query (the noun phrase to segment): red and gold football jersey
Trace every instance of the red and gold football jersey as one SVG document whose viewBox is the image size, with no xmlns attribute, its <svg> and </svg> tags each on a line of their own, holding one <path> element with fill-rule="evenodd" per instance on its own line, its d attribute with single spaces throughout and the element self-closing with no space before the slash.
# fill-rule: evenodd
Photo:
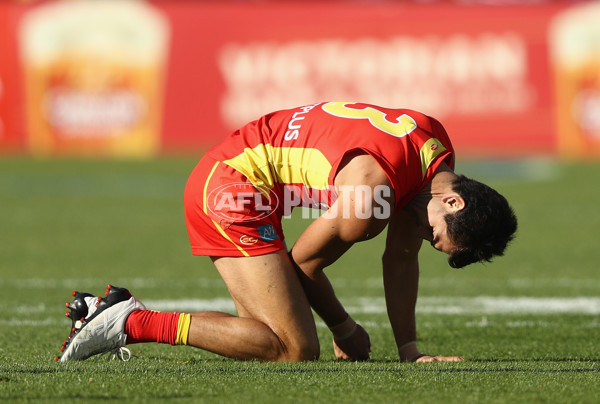
<svg viewBox="0 0 600 404">
<path fill-rule="evenodd" d="M 363 103 L 341 102 L 326 102 L 268 114 L 234 132 L 220 144 L 208 151 L 208 155 L 226 164 L 245 175 L 257 189 L 269 189 L 278 193 L 287 188 L 298 194 L 302 203 L 318 199 L 323 209 L 331 205 L 337 197 L 333 186 L 338 167 L 344 155 L 353 150 L 362 150 L 375 158 L 387 175 L 395 193 L 395 210 L 400 209 L 414 197 L 432 177 L 438 166 L 444 161 L 452 168 L 454 164 L 454 151 L 447 133 L 438 121 L 421 113 L 406 109 L 391 109 Z"/>
</svg>

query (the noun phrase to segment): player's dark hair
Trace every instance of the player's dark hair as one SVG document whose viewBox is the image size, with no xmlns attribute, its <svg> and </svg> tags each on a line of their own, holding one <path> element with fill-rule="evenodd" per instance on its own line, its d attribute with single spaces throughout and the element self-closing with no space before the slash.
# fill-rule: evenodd
<svg viewBox="0 0 600 404">
<path fill-rule="evenodd" d="M 475 262 L 490 262 L 494 256 L 502 256 L 508 244 L 514 237 L 517 227 L 517 219 L 512 209 L 505 198 L 493 189 L 486 185 L 459 174 L 452 184 L 453 190 L 459 194 L 465 201 L 465 208 L 455 213 L 446 215 L 447 230 L 449 238 L 459 247 L 450 254 L 448 261 L 451 267 L 460 268 Z"/>
</svg>

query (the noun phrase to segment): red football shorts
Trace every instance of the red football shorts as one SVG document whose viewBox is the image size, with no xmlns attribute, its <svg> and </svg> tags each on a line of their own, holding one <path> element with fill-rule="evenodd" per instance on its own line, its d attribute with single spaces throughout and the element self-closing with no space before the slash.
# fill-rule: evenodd
<svg viewBox="0 0 600 404">
<path fill-rule="evenodd" d="M 278 196 L 268 188 L 258 189 L 253 186 L 244 175 L 224 163 L 205 156 L 200 161 L 189 176 L 184 193 L 184 200 L 186 224 L 193 254 L 212 256 L 253 256 L 262 255 L 286 248 L 281 224 L 282 210 L 278 205 Z"/>
</svg>

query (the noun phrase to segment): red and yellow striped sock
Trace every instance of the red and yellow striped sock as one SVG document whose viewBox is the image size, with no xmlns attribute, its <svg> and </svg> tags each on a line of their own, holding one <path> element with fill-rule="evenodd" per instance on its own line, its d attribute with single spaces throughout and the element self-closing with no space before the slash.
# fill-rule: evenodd
<svg viewBox="0 0 600 404">
<path fill-rule="evenodd" d="M 164 312 L 160 312 L 149 310 L 136 310 L 129 315 L 125 325 L 125 333 L 127 336 L 127 344 L 150 342 L 167 343 L 173 345 L 186 345 L 190 327 L 191 317 L 189 313 Z"/>
</svg>

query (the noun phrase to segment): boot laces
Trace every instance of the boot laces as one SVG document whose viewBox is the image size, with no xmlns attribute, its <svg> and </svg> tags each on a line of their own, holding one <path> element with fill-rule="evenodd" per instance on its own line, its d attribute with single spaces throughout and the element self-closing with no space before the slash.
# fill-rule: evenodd
<svg viewBox="0 0 600 404">
<path fill-rule="evenodd" d="M 106 351 L 102 353 L 98 356 L 98 361 L 102 356 L 107 356 L 107 360 L 113 360 L 118 358 L 122 361 L 126 362 L 130 360 L 133 356 L 131 352 L 128 348 L 124 347 L 116 347 Z"/>
</svg>

